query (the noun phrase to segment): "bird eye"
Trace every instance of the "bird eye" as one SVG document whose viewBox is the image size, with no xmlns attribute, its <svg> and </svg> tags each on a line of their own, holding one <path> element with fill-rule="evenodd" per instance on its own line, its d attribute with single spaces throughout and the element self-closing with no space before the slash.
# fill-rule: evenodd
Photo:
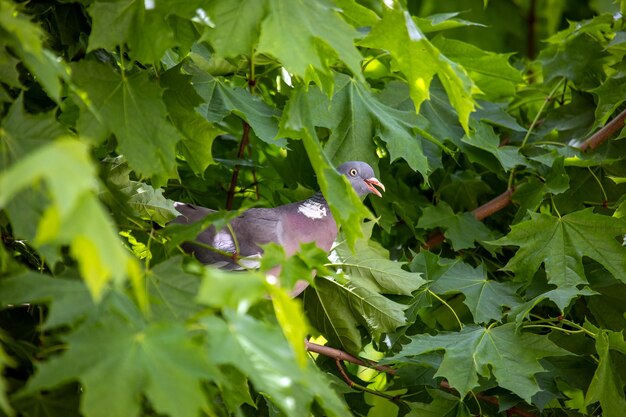
<svg viewBox="0 0 626 417">
<path fill-rule="evenodd" d="M 354 168 L 350 170 L 349 173 L 350 175 L 354 177 L 355 176 L 357 175 L 357 170 Z"/>
</svg>

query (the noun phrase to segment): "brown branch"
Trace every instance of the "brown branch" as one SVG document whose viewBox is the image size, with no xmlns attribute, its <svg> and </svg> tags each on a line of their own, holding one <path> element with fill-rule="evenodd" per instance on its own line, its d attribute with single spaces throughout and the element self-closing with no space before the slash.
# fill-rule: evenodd
<svg viewBox="0 0 626 417">
<path fill-rule="evenodd" d="M 326 346 L 310 342 L 305 339 L 305 346 L 307 351 L 317 353 L 337 360 L 341 360 L 353 363 L 362 366 L 368 367 L 391 375 L 395 375 L 395 370 L 387 366 L 377 364 L 376 362 L 363 360 L 343 351 Z"/>
<path fill-rule="evenodd" d="M 624 110 L 598 131 L 582 143 L 579 149 L 584 152 L 588 151 L 589 149 L 593 150 L 606 141 L 614 134 L 625 126 L 626 114 L 626 110 Z"/>
<path fill-rule="evenodd" d="M 236 187 L 237 186 L 238 178 L 241 167 L 240 165 L 235 165 L 232 176 L 227 196 L 226 207 L 227 210 L 232 210 L 233 201 Z M 242 137 L 239 146 L 238 153 L 237 155 L 238 159 L 242 159 L 246 148 L 249 142 L 250 125 L 244 121 L 243 124 L 243 128 Z"/>
<path fill-rule="evenodd" d="M 363 388 L 354 383 L 349 377 L 341 365 L 340 361 L 345 361 L 359 365 L 368 367 L 394 376 L 397 372 L 391 367 L 380 365 L 373 361 L 365 360 L 354 356 L 341 350 L 310 342 L 305 339 L 305 346 L 307 351 L 317 353 L 327 357 L 335 359 L 335 362 L 343 378 L 349 386 L 354 387 Z M 499 408 L 499 400 L 495 397 L 478 393 L 475 395 L 477 399 L 495 406 Z M 521 417 L 537 417 L 536 415 L 517 407 L 513 407 L 507 410 L 511 415 L 517 415 Z M 456 390 L 450 386 L 448 382 L 444 380 L 439 383 L 441 388 L 454 393 L 459 394 Z M 397 400 L 400 398 L 392 397 L 388 398 L 392 400 Z"/>
<path fill-rule="evenodd" d="M 472 211 L 472 212 L 477 220 L 482 220 L 499 211 L 506 207 L 510 204 L 512 200 L 512 196 L 515 190 L 515 187 L 512 187 L 493 199 Z"/>
<path fill-rule="evenodd" d="M 618 131 L 626 126 L 626 110 L 624 110 L 598 131 L 582 143 L 579 148 L 583 152 L 595 149 L 614 135 Z M 472 212 L 478 220 L 482 220 L 509 205 L 511 202 L 512 195 L 516 188 L 514 187 L 508 189 L 503 193 L 485 204 L 479 207 Z M 430 250 L 444 242 L 445 238 L 443 232 L 437 231 L 431 235 L 428 239 L 422 246 L 423 249 Z"/>
<path fill-rule="evenodd" d="M 401 398 L 398 396 L 392 396 L 379 391 L 373 390 L 354 382 L 349 376 L 345 370 L 340 359 L 336 358 L 335 361 L 337 367 L 339 371 L 347 385 L 354 389 L 369 393 L 386 399 L 393 402 L 401 402 Z"/>
<path fill-rule="evenodd" d="M 501 210 L 506 207 L 511 203 L 513 194 L 516 187 L 512 187 L 493 199 L 472 211 L 472 212 L 477 220 L 481 220 Z M 429 250 L 441 244 L 445 239 L 443 232 L 437 231 L 429 237 L 426 243 L 421 247 L 424 249 Z"/>
</svg>

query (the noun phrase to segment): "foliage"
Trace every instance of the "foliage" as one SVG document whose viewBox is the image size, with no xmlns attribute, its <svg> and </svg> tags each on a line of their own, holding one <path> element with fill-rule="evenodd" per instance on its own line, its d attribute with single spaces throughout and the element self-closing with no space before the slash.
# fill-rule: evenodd
<svg viewBox="0 0 626 417">
<path fill-rule="evenodd" d="M 0 2 L 0 370 L 0 416 L 171 416 L 324 415 L 493 416 L 529 412 L 534 415 L 619 417 L 624 414 L 626 371 L 626 248 L 626 176 L 624 127 L 626 2 L 499 1 L 203 0 Z M 202 265 L 180 250 L 180 244 L 211 224 L 222 227 L 234 214 L 225 210 L 278 205 L 304 198 L 321 188 L 343 232 L 329 257 L 310 244 L 288 260 L 279 246 L 268 246 L 260 271 L 229 272 Z M 362 203 L 333 166 L 354 158 L 371 163 L 387 190 L 382 199 L 371 197 Z M 304 337 L 336 349 L 385 363 L 372 370 L 305 351 Z M 195 226 L 172 225 L 175 199 L 221 210 Z M 289 297 L 289 286 L 304 276 L 313 283 L 298 299 Z M 280 281 L 266 278 L 265 271 L 282 264 Z"/>
</svg>

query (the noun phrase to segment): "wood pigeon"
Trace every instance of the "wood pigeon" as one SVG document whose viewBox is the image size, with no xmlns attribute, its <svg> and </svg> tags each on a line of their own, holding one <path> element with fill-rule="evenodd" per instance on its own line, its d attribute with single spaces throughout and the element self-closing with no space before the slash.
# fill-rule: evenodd
<svg viewBox="0 0 626 417">
<path fill-rule="evenodd" d="M 251 208 L 229 222 L 230 226 L 217 230 L 212 226 L 202 231 L 196 239 L 202 246 L 196 245 L 192 242 L 187 242 L 182 245 L 184 250 L 195 255 L 200 262 L 231 270 L 258 267 L 262 253 L 261 245 L 273 242 L 283 246 L 288 257 L 293 255 L 303 243 L 313 242 L 325 252 L 329 252 L 337 236 L 338 229 L 327 202 L 320 191 L 305 200 L 272 208 Z M 370 193 L 383 197 L 377 187 L 384 191 L 385 187 L 374 175 L 374 171 L 366 162 L 350 161 L 339 166 L 337 170 L 347 178 L 358 195 L 362 197 Z M 189 204 L 175 203 L 175 208 L 181 215 L 172 221 L 175 223 L 188 224 L 200 221 L 215 210 Z M 292 295 L 297 295 L 306 288 L 306 281 L 297 283 Z M 213 251 L 207 245 L 218 250 Z M 226 257 L 225 253 L 232 254 Z"/>
</svg>

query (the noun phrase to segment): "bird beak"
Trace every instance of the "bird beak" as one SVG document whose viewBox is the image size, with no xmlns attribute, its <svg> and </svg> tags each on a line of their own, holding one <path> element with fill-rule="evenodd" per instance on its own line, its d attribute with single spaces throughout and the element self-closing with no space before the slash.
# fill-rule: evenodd
<svg viewBox="0 0 626 417">
<path fill-rule="evenodd" d="M 379 187 L 383 191 L 385 191 L 385 187 L 377 178 L 373 177 L 364 180 L 368 188 L 371 192 L 379 197 L 383 197 L 380 191 L 373 186 L 375 186 Z"/>
</svg>

